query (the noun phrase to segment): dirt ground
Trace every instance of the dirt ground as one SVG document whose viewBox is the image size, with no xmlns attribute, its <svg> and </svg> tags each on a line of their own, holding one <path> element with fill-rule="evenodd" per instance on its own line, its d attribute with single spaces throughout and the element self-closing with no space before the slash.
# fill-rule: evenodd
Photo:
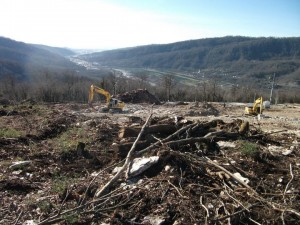
<svg viewBox="0 0 300 225">
<path fill-rule="evenodd" d="M 116 114 L 93 111 L 86 105 L 74 104 L 39 104 L 25 103 L 17 105 L 0 106 L 0 224 L 167 224 L 300 224 L 300 182 L 299 178 L 300 168 L 300 105 L 292 104 L 271 106 L 260 118 L 243 115 L 245 105 L 236 103 L 196 103 L 170 102 L 162 105 L 138 104 L 127 104 L 124 113 Z M 110 181 L 124 163 L 127 153 L 137 137 L 134 129 L 140 130 L 151 112 L 152 117 L 138 144 L 133 158 L 158 156 L 158 162 L 137 176 L 130 177 L 128 171 L 121 174 L 105 192 L 97 195 L 103 186 Z M 125 128 L 132 132 L 120 135 L 120 131 Z M 152 145 L 151 150 L 145 149 Z"/>
</svg>

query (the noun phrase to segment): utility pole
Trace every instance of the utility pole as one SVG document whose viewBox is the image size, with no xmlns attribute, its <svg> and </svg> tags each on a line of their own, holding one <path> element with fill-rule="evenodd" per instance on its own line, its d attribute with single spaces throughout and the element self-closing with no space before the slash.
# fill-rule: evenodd
<svg viewBox="0 0 300 225">
<path fill-rule="evenodd" d="M 270 105 L 272 101 L 273 87 L 274 89 L 275 75 L 275 74 L 274 72 L 273 79 L 271 87 L 270 100 Z"/>
</svg>

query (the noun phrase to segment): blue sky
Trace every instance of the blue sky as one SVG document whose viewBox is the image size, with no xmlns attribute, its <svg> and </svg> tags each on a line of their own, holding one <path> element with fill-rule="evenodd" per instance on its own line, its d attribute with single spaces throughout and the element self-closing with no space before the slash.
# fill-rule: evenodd
<svg viewBox="0 0 300 225">
<path fill-rule="evenodd" d="M 25 0 L 1 0 L 0 7 L 0 36 L 8 37 L 20 41 L 60 47 L 108 49 L 135 46 L 149 44 L 161 44 L 193 39 L 234 35 L 257 37 L 300 37 L 300 0 Z"/>
</svg>

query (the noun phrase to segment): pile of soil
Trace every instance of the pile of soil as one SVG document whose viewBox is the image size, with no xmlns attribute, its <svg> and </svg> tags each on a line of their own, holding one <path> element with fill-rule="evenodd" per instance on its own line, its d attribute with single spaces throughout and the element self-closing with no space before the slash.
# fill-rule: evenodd
<svg viewBox="0 0 300 225">
<path fill-rule="evenodd" d="M 161 104 L 157 97 L 156 97 L 147 91 L 149 90 L 143 89 L 140 89 L 129 92 L 127 92 L 121 95 L 118 95 L 117 98 L 126 103 L 144 103 L 157 104 L 157 105 Z"/>
</svg>

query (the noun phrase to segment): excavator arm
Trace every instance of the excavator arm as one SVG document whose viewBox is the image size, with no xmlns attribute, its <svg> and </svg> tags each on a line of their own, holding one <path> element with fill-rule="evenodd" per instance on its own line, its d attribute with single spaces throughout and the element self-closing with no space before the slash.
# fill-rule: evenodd
<svg viewBox="0 0 300 225">
<path fill-rule="evenodd" d="M 245 107 L 245 115 L 255 115 L 262 114 L 263 110 L 263 98 L 261 97 L 257 99 L 256 98 L 255 102 L 254 102 L 252 107 Z"/>
<path fill-rule="evenodd" d="M 89 94 L 89 98 L 88 102 L 91 106 L 94 96 L 94 92 L 96 92 L 105 96 L 106 100 L 106 104 L 108 105 L 111 99 L 111 97 L 110 93 L 103 89 L 93 85 L 91 85 L 90 88 Z"/>
<path fill-rule="evenodd" d="M 256 99 L 253 106 L 253 111 L 257 113 L 258 114 L 262 114 L 263 108 L 263 100 L 261 96 L 260 98 Z"/>
</svg>

